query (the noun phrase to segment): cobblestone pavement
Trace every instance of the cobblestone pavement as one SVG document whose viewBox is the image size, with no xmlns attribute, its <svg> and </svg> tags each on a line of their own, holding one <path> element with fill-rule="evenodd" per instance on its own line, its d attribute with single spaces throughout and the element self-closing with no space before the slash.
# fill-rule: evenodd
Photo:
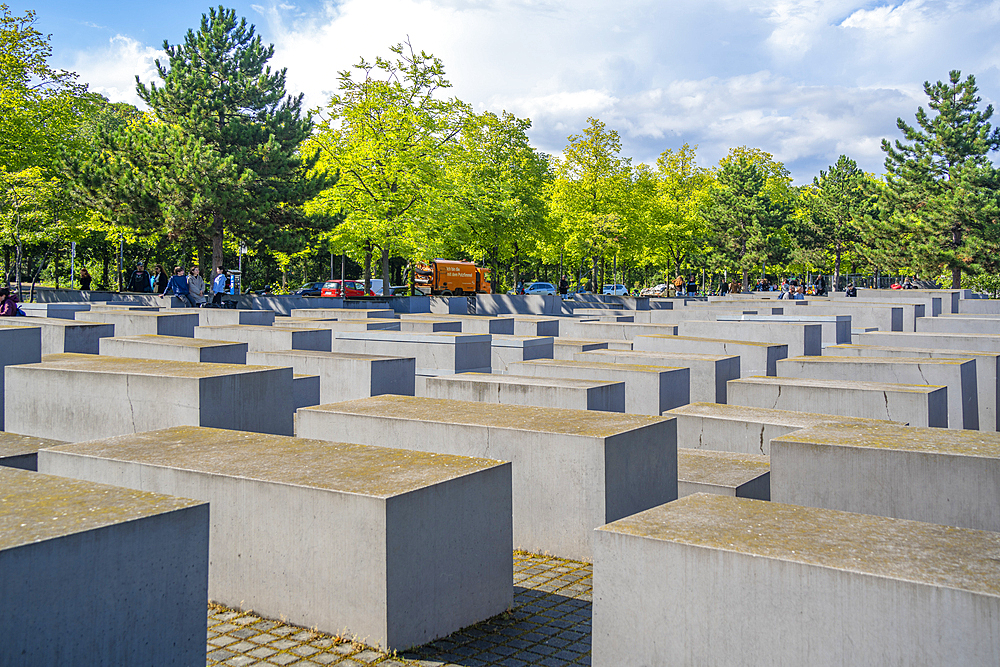
<svg viewBox="0 0 1000 667">
<path fill-rule="evenodd" d="M 590 665 L 592 580 L 591 564 L 545 556 L 514 552 L 514 603 L 507 612 L 402 654 L 381 652 L 368 646 L 255 615 L 214 605 L 208 608 L 207 665 L 268 667 L 274 665 L 360 667 L 374 665 L 381 667 L 454 667 L 500 666 L 507 667 L 538 666 Z"/>
</svg>

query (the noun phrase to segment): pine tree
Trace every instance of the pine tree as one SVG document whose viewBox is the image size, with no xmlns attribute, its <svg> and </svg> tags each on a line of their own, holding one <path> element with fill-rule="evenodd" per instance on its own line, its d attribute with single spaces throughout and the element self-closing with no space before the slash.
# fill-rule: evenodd
<svg viewBox="0 0 1000 667">
<path fill-rule="evenodd" d="M 882 140 L 882 149 L 887 155 L 885 162 L 889 199 L 899 222 L 916 240 L 914 251 L 916 263 L 933 271 L 950 270 L 953 290 L 960 287 L 962 273 L 976 273 L 988 247 L 999 236 L 997 196 L 998 174 L 987 155 L 1000 147 L 1000 128 L 991 128 L 992 104 L 980 111 L 975 79 L 971 74 L 962 82 L 960 70 L 953 70 L 947 83 L 924 84 L 929 108 L 937 114 L 932 117 L 920 106 L 916 114 L 918 128 L 912 127 L 899 118 L 897 125 L 907 142 Z"/>
</svg>

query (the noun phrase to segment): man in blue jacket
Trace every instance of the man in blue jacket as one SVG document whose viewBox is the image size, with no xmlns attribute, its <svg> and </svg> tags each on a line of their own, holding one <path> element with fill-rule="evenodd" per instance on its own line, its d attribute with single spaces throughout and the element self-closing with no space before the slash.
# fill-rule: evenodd
<svg viewBox="0 0 1000 667">
<path fill-rule="evenodd" d="M 165 289 L 161 297 L 165 297 L 171 294 L 181 300 L 184 305 L 189 306 L 191 305 L 187 280 L 183 267 L 175 267 L 174 274 L 169 280 Z"/>
</svg>

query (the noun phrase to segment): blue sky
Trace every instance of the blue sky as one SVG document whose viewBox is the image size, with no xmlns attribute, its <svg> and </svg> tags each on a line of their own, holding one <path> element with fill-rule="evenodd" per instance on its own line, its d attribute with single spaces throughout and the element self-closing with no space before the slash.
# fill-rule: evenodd
<svg viewBox="0 0 1000 667">
<path fill-rule="evenodd" d="M 881 137 L 897 138 L 896 117 L 911 121 L 918 105 L 925 104 L 922 82 L 946 79 L 951 68 L 975 74 L 985 103 L 1000 99 L 1000 2 L 909 0 L 894 3 L 841 0 L 786 0 L 670 2 L 639 0 L 353 0 L 287 2 L 227 3 L 257 26 L 264 39 L 276 45 L 275 65 L 289 67 L 289 92 L 305 92 L 308 106 L 321 106 L 336 85 L 336 73 L 359 60 L 387 54 L 387 46 L 409 38 L 415 46 L 442 58 L 454 87 L 451 92 L 480 109 L 507 110 L 533 120 L 532 140 L 541 151 L 560 153 L 569 134 L 582 130 L 588 116 L 597 116 L 622 135 L 624 155 L 650 163 L 665 149 L 695 143 L 703 166 L 715 164 L 734 145 L 761 147 L 786 163 L 797 183 L 807 182 L 844 152 L 869 171 L 882 172 Z M 152 78 L 155 58 L 164 38 L 176 44 L 189 27 L 196 27 L 208 5 L 179 0 L 170 3 L 72 2 L 50 0 L 29 5 L 38 12 L 40 30 L 53 34 L 54 64 L 79 72 L 92 88 L 115 100 L 135 101 L 133 77 Z M 14 13 L 28 7 L 11 3 Z"/>
</svg>

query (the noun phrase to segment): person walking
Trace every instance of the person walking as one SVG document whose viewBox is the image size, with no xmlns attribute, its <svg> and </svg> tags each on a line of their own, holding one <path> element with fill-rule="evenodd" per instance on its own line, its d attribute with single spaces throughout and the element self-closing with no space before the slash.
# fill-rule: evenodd
<svg viewBox="0 0 1000 667">
<path fill-rule="evenodd" d="M 673 285 L 675 290 L 675 296 L 684 296 L 684 288 L 685 282 L 683 276 L 677 275 L 673 281 Z"/>
<path fill-rule="evenodd" d="M 17 305 L 17 296 L 11 293 L 10 288 L 0 288 L 0 317 L 11 317 L 23 314 Z"/>
<path fill-rule="evenodd" d="M 568 294 L 569 283 L 566 275 L 564 273 L 559 283 L 559 294 L 564 297 Z"/>
<path fill-rule="evenodd" d="M 193 305 L 199 306 L 207 301 L 205 294 L 205 283 L 203 279 L 200 275 L 200 267 L 194 266 L 191 270 L 187 281 L 188 285 L 189 297 Z"/>
<path fill-rule="evenodd" d="M 161 294 L 166 291 L 169 278 L 163 269 L 162 265 L 156 265 L 154 269 L 154 273 L 151 281 L 152 291 L 157 294 Z"/>
<path fill-rule="evenodd" d="M 132 292 L 149 293 L 153 291 L 150 274 L 145 271 L 143 262 L 137 262 L 136 267 L 130 274 L 126 286 L 125 291 Z M 86 269 L 81 270 L 81 289 L 89 289 L 89 273 L 86 274 L 88 279 L 86 288 L 83 286 Z"/>
<path fill-rule="evenodd" d="M 188 283 L 183 268 L 178 266 L 174 270 L 174 274 L 169 280 L 166 287 L 161 295 L 161 299 L 171 294 L 179 299 L 185 306 L 191 306 L 189 295 Z"/>
<path fill-rule="evenodd" d="M 212 303 L 215 304 L 221 305 L 226 283 L 226 277 L 224 269 L 221 266 L 216 269 L 216 274 L 212 284 L 213 298 Z"/>
<path fill-rule="evenodd" d="M 741 281 L 740 283 L 735 277 L 730 283 L 728 292 L 731 294 L 739 294 L 743 292 Z"/>
<path fill-rule="evenodd" d="M 91 285 L 92 281 L 92 277 L 86 268 L 81 268 L 80 275 L 79 274 L 80 288 L 82 290 L 90 290 Z M 148 285 L 148 280 L 146 284 Z"/>
</svg>

